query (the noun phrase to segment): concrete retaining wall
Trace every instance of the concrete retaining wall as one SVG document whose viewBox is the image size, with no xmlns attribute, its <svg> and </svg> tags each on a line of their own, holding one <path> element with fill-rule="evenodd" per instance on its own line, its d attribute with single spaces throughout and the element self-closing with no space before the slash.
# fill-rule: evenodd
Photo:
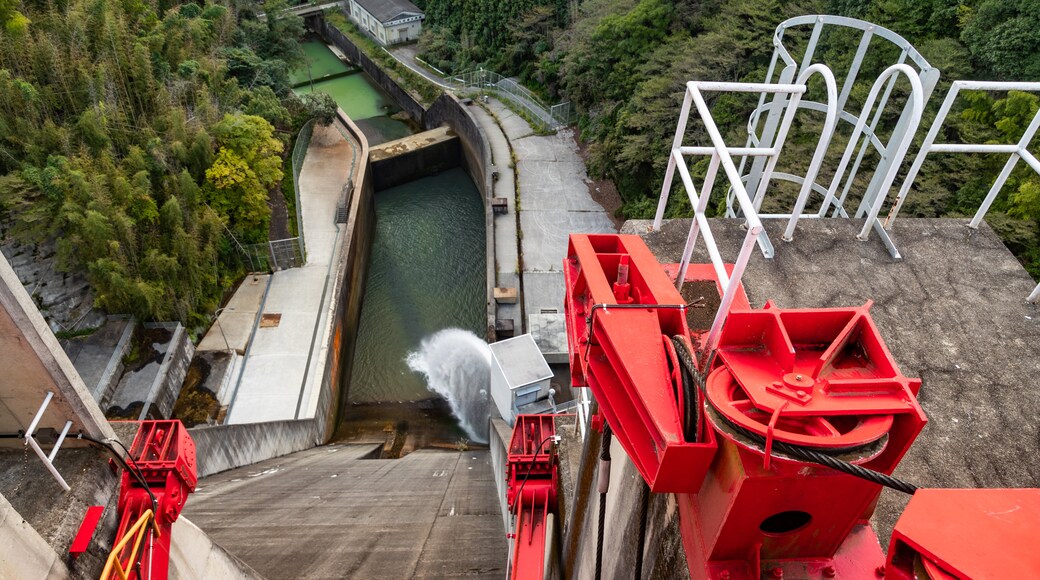
<svg viewBox="0 0 1040 580">
<path fill-rule="evenodd" d="M 174 327 L 171 342 L 138 419 L 145 420 L 149 415 L 167 418 L 171 417 L 173 409 L 179 394 L 195 351 L 195 348 L 183 326 L 178 323 Z M 157 325 L 145 324 L 146 329 Z"/>
<path fill-rule="evenodd" d="M 172 525 L 169 567 L 169 580 L 230 580 L 235 579 L 260 580 L 264 578 L 243 562 L 212 541 L 208 535 L 183 516 Z"/>
<path fill-rule="evenodd" d="M 100 403 L 110 399 L 125 369 L 124 359 L 130 352 L 134 330 L 137 324 L 136 319 L 130 318 L 116 346 L 106 367 L 93 392 L 96 401 Z"/>
<path fill-rule="evenodd" d="M 374 187 L 377 192 L 435 174 L 460 165 L 462 147 L 458 138 L 452 138 L 414 149 L 389 157 L 378 159 L 373 159 L 371 164 Z"/>
<path fill-rule="evenodd" d="M 199 477 L 205 477 L 213 474 L 303 450 L 322 444 L 324 440 L 318 433 L 319 425 L 315 419 L 213 426 L 199 426 L 189 430 L 196 447 L 196 458 Z"/>
<path fill-rule="evenodd" d="M 482 194 L 488 198 L 492 189 L 492 177 L 493 165 L 490 148 L 479 124 L 469 113 L 467 107 L 454 95 L 444 93 L 433 103 L 425 115 L 424 124 L 425 129 L 432 129 L 444 125 L 450 126 L 460 138 L 463 148 L 463 159 L 464 165 Z"/>
</svg>

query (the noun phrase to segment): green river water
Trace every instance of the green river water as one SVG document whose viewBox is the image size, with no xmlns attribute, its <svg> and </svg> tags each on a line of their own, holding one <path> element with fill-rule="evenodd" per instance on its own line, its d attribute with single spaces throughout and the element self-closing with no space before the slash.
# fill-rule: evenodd
<svg viewBox="0 0 1040 580">
<path fill-rule="evenodd" d="M 484 233 L 484 206 L 477 189 L 463 169 L 458 168 L 376 193 L 375 204 L 377 219 L 369 264 L 348 399 L 353 403 L 412 401 L 433 397 L 422 376 L 412 371 L 406 362 L 408 354 L 419 349 L 422 340 L 443 329 L 458 328 L 483 336 L 485 330 L 486 270 L 486 245 Z"/>
<path fill-rule="evenodd" d="M 333 78 L 322 78 L 353 70 L 338 59 L 322 41 L 311 39 L 302 44 L 310 69 L 297 69 L 290 74 L 291 81 L 295 86 L 294 91 L 298 94 L 305 94 L 315 91 L 328 93 L 365 134 L 372 146 L 409 135 L 413 132 L 407 123 L 389 117 L 401 110 L 393 101 L 366 73 L 359 71 Z"/>
</svg>

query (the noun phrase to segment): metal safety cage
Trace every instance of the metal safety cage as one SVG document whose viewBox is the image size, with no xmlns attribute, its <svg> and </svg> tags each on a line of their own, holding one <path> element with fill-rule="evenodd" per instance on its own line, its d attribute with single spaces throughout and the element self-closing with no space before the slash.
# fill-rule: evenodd
<svg viewBox="0 0 1040 580">
<path fill-rule="evenodd" d="M 1040 82 L 954 81 L 901 186 L 894 206 L 884 225 L 887 230 L 896 218 L 928 154 L 933 153 L 960 153 L 1011 154 L 968 226 L 977 229 L 1018 162 L 1022 160 L 1040 175 L 1040 160 L 1026 149 L 1034 138 L 1040 125 L 1040 108 L 1035 112 L 1032 120 L 1016 144 L 974 144 L 934 143 L 961 90 L 996 92 L 1017 91 L 1040 92 Z M 1030 302 L 1040 302 L 1040 285 L 1038 285 L 1026 299 Z"/>
<path fill-rule="evenodd" d="M 765 78 L 766 83 L 784 84 L 801 77 L 811 66 L 824 31 L 843 28 L 863 32 L 837 97 L 838 120 L 859 128 L 851 138 L 830 187 L 815 183 L 816 168 L 811 164 L 806 176 L 764 171 L 768 160 L 742 155 L 739 170 L 747 190 L 757 190 L 761 182 L 773 179 L 794 183 L 825 198 L 817 212 L 804 214 L 804 204 L 791 214 L 759 214 L 760 219 L 791 219 L 784 236 L 785 241 L 792 239 L 795 221 L 802 218 L 843 217 L 850 217 L 844 205 L 869 148 L 873 147 L 880 159 L 854 217 L 868 218 L 867 225 L 877 231 L 893 256 L 899 258 L 898 252 L 888 235 L 877 222 L 874 208 L 882 205 L 897 171 L 920 121 L 923 104 L 930 96 L 941 74 L 906 39 L 892 31 L 872 23 L 852 18 L 827 15 L 806 15 L 785 20 L 777 28 L 773 37 L 774 51 Z M 867 103 L 858 116 L 845 109 L 869 49 L 879 40 L 897 48 L 899 53 L 893 64 L 909 78 L 914 89 L 897 120 L 887 143 L 882 143 L 877 135 L 882 118 L 894 90 L 897 77 L 891 66 L 876 80 Z M 748 123 L 747 148 L 767 146 L 775 141 L 784 109 L 790 106 L 823 112 L 831 105 L 804 99 L 789 105 L 786 94 L 778 93 L 767 103 L 768 92 L 763 91 Z M 795 60 L 785 43 L 788 32 L 810 27 L 811 31 L 800 61 Z M 736 217 L 742 208 L 735 201 L 735 192 L 732 188 L 727 197 L 727 217 Z M 870 233 L 866 226 L 858 237 L 864 240 Z M 829 143 L 833 135 L 824 134 L 823 139 Z M 756 210 L 761 207 L 761 199 L 756 197 Z"/>
</svg>

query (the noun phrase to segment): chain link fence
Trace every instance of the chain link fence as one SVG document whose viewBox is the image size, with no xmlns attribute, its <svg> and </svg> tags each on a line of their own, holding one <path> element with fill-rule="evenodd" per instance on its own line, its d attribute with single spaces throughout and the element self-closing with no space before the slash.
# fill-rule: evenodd
<svg viewBox="0 0 1040 580">
<path fill-rule="evenodd" d="M 489 70 L 479 69 L 451 76 L 446 80 L 460 92 L 469 91 L 483 93 L 493 93 L 497 96 L 504 99 L 525 113 L 528 121 L 535 125 L 538 130 L 555 131 L 572 123 L 574 114 L 570 102 L 563 102 L 547 108 L 535 94 L 515 81 Z"/>
</svg>

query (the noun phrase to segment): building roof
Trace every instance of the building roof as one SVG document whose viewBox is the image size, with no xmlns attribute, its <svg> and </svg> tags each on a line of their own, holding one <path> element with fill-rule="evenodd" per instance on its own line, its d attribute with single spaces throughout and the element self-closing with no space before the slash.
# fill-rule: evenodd
<svg viewBox="0 0 1040 580">
<path fill-rule="evenodd" d="M 411 2 L 407 0 L 353 0 L 379 21 L 385 24 L 406 16 L 418 16 L 425 17 L 424 12 Z"/>
<path fill-rule="evenodd" d="M 489 345 L 493 355 L 502 371 L 510 389 L 514 389 L 542 381 L 552 377 L 553 373 L 543 357 L 531 334 L 525 334 L 510 339 L 494 342 Z"/>
</svg>

